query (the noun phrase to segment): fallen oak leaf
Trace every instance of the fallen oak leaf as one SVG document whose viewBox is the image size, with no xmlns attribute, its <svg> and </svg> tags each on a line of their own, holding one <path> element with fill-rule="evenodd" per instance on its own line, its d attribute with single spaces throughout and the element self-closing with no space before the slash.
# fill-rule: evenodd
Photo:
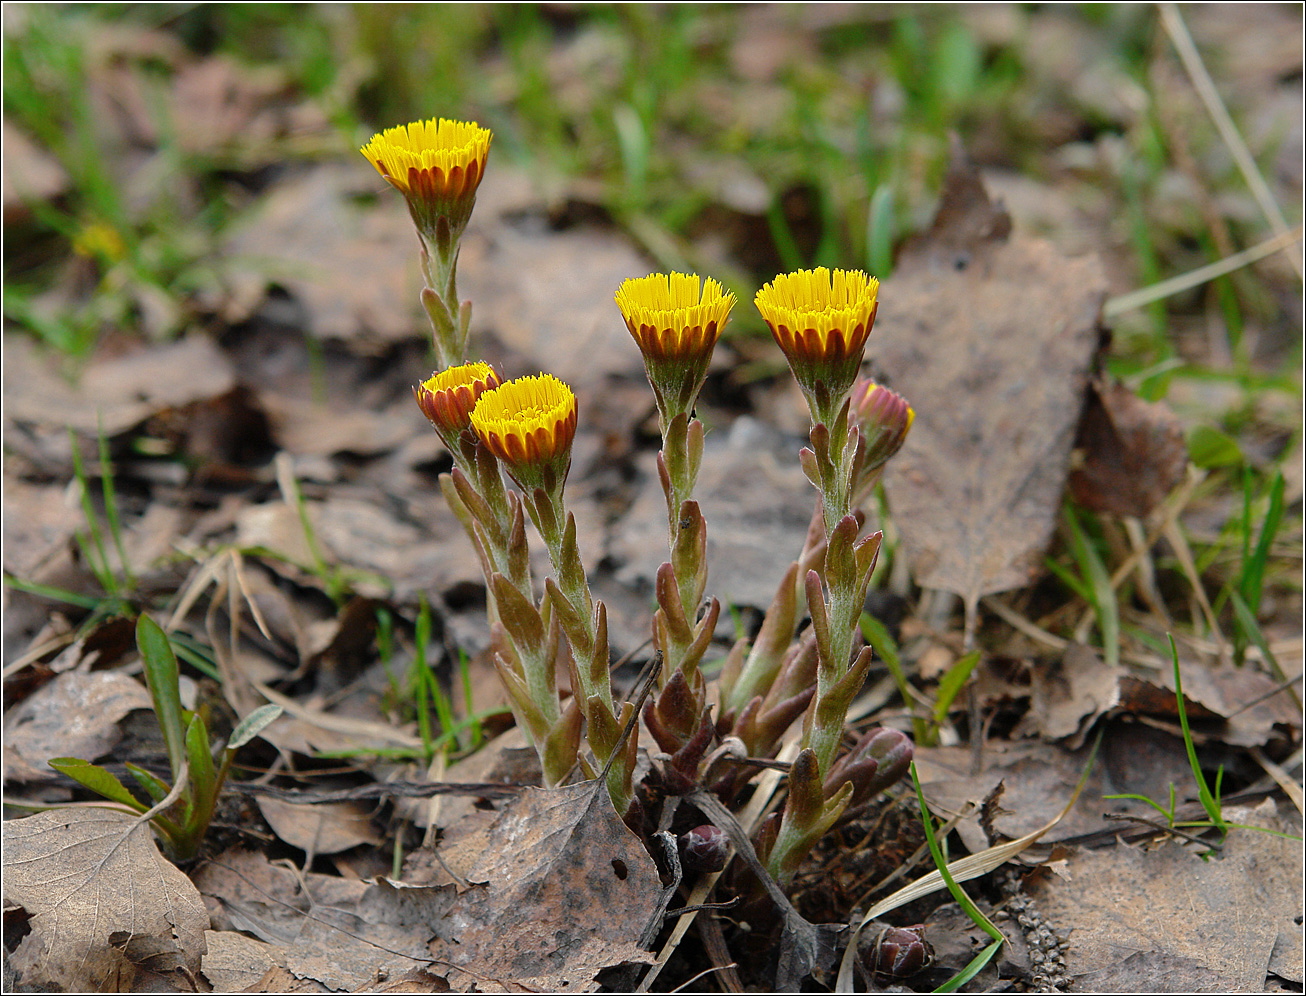
<svg viewBox="0 0 1306 996">
<path fill-rule="evenodd" d="M 570 992 L 593 990 L 598 971 L 623 964 L 653 960 L 638 942 L 649 917 L 662 918 L 661 881 L 651 858 L 616 814 L 600 779 L 558 789 L 525 789 L 488 828 L 465 835 L 441 851 L 444 863 L 466 882 L 477 883 L 457 898 L 447 915 L 430 924 L 436 934 L 429 949 L 439 964 L 456 966 L 468 975 L 450 974 L 455 989 L 494 980 Z"/>
<path fill-rule="evenodd" d="M 981 595 L 1027 585 L 1042 569 L 1042 556 L 1055 528 L 1093 359 L 1099 347 L 1098 320 L 1107 289 L 1101 263 L 1094 257 L 1063 258 L 1047 241 L 1010 234 L 1010 217 L 987 197 L 977 171 L 957 145 L 932 230 L 906 246 L 878 313 L 874 357 L 890 386 L 909 400 L 917 414 L 910 435 L 885 477 L 885 490 L 919 585 L 958 593 L 971 609 Z"/>
<path fill-rule="evenodd" d="M 134 955 L 148 961 L 148 970 L 179 974 L 193 984 L 206 948 L 204 937 L 210 919 L 197 889 L 181 871 L 163 858 L 153 840 L 148 824 L 136 816 L 110 808 L 52 810 L 3 824 L 5 902 L 27 910 L 31 932 L 9 959 L 27 986 L 53 986 L 65 991 L 129 989 L 137 971 Z"/>
<path fill-rule="evenodd" d="M 1076 503 L 1088 509 L 1120 516 L 1146 517 L 1182 481 L 1188 464 L 1188 449 L 1179 419 L 1161 402 L 1146 402 L 1122 385 L 1097 377 L 1091 382 L 1088 403 L 1079 430 L 1077 445 L 1083 452 L 1083 460 L 1069 476 L 1069 486 Z"/>
</svg>

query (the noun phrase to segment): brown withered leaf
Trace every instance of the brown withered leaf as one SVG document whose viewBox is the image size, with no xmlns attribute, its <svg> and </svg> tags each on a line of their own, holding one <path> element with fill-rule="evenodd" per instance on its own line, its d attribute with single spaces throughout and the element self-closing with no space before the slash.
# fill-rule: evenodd
<svg viewBox="0 0 1306 996">
<path fill-rule="evenodd" d="M 1204 861 L 1179 840 L 1167 840 L 1149 849 L 1127 846 L 1074 852 L 1065 863 L 1063 874 L 1043 877 L 1031 892 L 1044 919 L 1071 942 L 1064 953 L 1066 968 L 1084 987 L 1101 992 L 1263 992 L 1276 945 L 1284 934 L 1300 934 L 1302 859 L 1301 842 L 1266 833 L 1235 829 L 1227 837 L 1218 860 Z M 1279 834 L 1301 834 L 1301 820 L 1267 800 L 1256 808 L 1230 809 L 1224 814 L 1232 822 L 1261 827 Z"/>
<path fill-rule="evenodd" d="M 559 789 L 526 789 L 485 831 L 469 833 L 441 852 L 447 866 L 475 886 L 459 896 L 446 917 L 434 925 L 438 935 L 430 944 L 433 956 L 462 970 L 449 973 L 454 988 L 489 991 L 514 984 L 554 991 L 593 991 L 596 974 L 604 968 L 652 959 L 636 942 L 651 913 L 657 910 L 660 885 L 657 871 L 639 841 L 618 818 L 600 781 L 591 781 Z"/>
<path fill-rule="evenodd" d="M 1097 321 L 1107 287 L 1096 257 L 1065 258 L 1044 240 L 1010 234 L 1010 220 L 987 196 L 976 171 L 956 149 L 932 230 L 905 248 L 898 268 L 883 288 L 872 355 L 888 383 L 910 401 L 917 415 L 905 446 L 886 473 L 885 489 L 919 584 L 956 592 L 970 604 L 983 594 L 1024 586 L 1036 575 L 1056 521 L 1085 390 L 1098 341 Z"/>
<path fill-rule="evenodd" d="M 379 845 L 383 840 L 372 825 L 369 813 L 355 803 L 298 804 L 260 795 L 255 800 L 262 814 L 279 838 L 311 855 L 332 854 L 363 844 Z"/>
<path fill-rule="evenodd" d="M 914 756 L 927 800 L 935 812 L 951 817 L 972 802 L 976 809 L 956 826 L 960 837 L 972 853 L 989 845 L 978 820 L 980 804 L 1000 783 L 1004 786 L 991 822 L 998 832 L 1011 840 L 1030 832 L 1054 819 L 1071 798 L 1090 755 L 1090 746 L 1074 750 L 1039 740 L 985 742 L 984 770 L 974 775 L 968 746 L 918 747 Z M 1155 813 L 1144 803 L 1128 799 L 1103 802 L 1104 795 L 1129 792 L 1164 800 L 1172 782 L 1181 789 L 1192 783 L 1182 743 L 1162 732 L 1128 723 L 1108 723 L 1104 728 L 1100 755 L 1075 806 L 1042 841 L 1043 845 L 1120 826 L 1102 817 L 1104 810 L 1148 816 Z"/>
<path fill-rule="evenodd" d="M 8 226 L 29 220 L 32 215 L 32 205 L 46 201 L 63 194 L 69 185 L 68 174 L 57 158 L 33 141 L 6 118 L 2 122 L 4 155 L 0 162 L 0 189 L 2 193 L 3 225 Z"/>
<path fill-rule="evenodd" d="M 100 431 L 109 438 L 135 426 L 164 409 L 183 407 L 193 402 L 215 398 L 231 391 L 237 385 L 232 364 L 208 336 L 196 335 L 162 345 L 139 348 L 123 355 L 94 357 L 85 368 L 76 387 L 59 374 L 53 361 L 24 336 L 6 335 L 4 345 L 5 360 L 3 384 L 7 421 L 50 430 L 63 442 L 52 449 L 68 460 L 67 427 L 93 440 Z"/>
<path fill-rule="evenodd" d="M 281 970 L 298 980 L 311 981 L 331 991 L 355 991 L 429 963 L 425 945 L 432 932 L 425 922 L 439 918 L 452 896 L 452 888 L 398 889 L 383 881 L 378 884 L 309 872 L 303 873 L 270 863 L 264 854 L 233 848 L 197 869 L 194 880 L 203 893 L 219 901 L 232 926 L 267 943 L 270 948 L 246 950 L 252 972 L 263 957 L 273 964 L 253 991 L 304 991 L 299 985 L 290 986 Z"/>
<path fill-rule="evenodd" d="M 349 340 L 358 350 L 382 352 L 393 342 L 430 335 L 419 305 L 420 278 L 416 236 L 401 199 L 360 156 L 357 163 L 324 165 L 286 177 L 263 197 L 257 211 L 235 230 L 225 246 L 225 256 L 239 265 L 224 315 L 230 322 L 245 319 L 262 299 L 268 284 L 274 281 L 286 287 L 307 311 L 310 332 L 318 337 Z"/>
<path fill-rule="evenodd" d="M 269 944 L 233 930 L 205 931 L 207 950 L 202 960 L 202 972 L 217 992 L 245 991 L 257 983 L 275 966 L 285 966 L 286 949 Z"/>
<path fill-rule="evenodd" d="M 1225 719 L 1218 733 L 1219 739 L 1226 744 L 1244 746 L 1263 746 L 1272 736 L 1276 725 L 1300 730 L 1302 713 L 1296 707 L 1288 690 L 1272 677 L 1250 667 L 1236 667 L 1228 662 L 1217 666 L 1183 666 L 1182 677 L 1186 712 L 1190 720 Z M 1120 703 L 1123 709 L 1137 713 L 1164 717 L 1177 724 L 1176 696 L 1172 671 L 1164 670 L 1145 677 L 1137 673 L 1121 678 Z"/>
<path fill-rule="evenodd" d="M 1082 462 L 1070 473 L 1069 484 L 1075 501 L 1086 508 L 1119 516 L 1144 517 L 1163 500 L 1182 479 L 1189 459 L 1182 426 L 1176 416 L 1161 402 L 1146 403 L 1123 385 L 1094 378 L 1090 386 L 1087 405 L 1075 446 L 1083 452 Z"/>
<path fill-rule="evenodd" d="M 485 327 L 523 359 L 524 369 L 504 371 L 509 376 L 546 370 L 584 394 L 595 388 L 606 373 L 643 377 L 642 356 L 626 330 L 613 296 L 626 278 L 642 276 L 652 269 L 615 229 L 583 226 L 552 232 L 541 210 L 490 217 L 479 212 L 463 241 L 458 270 L 460 294 L 473 302 L 473 328 Z M 485 186 L 522 182 L 495 165 L 487 175 Z M 493 189 L 484 200 L 485 208 L 501 198 Z"/>
<path fill-rule="evenodd" d="M 1119 704 L 1121 668 L 1108 666 L 1093 648 L 1072 643 L 1059 660 L 1039 660 L 1031 670 L 1030 709 L 1018 728 L 1021 733 L 1041 735 L 1049 739 L 1066 740 L 1066 746 L 1075 749 L 1082 745 L 1091 728 L 1100 716 Z"/>
<path fill-rule="evenodd" d="M 123 737 L 117 723 L 132 710 L 151 708 L 151 696 L 141 684 L 118 671 L 87 673 L 71 672 L 60 675 L 5 714 L 3 770 L 5 779 L 29 780 L 21 769 L 31 765 L 38 777 L 52 777 L 44 762 L 53 757 L 74 757 L 94 761 L 111 750 Z"/>
<path fill-rule="evenodd" d="M 52 986 L 61 991 L 130 990 L 139 961 L 150 971 L 170 976 L 192 989 L 205 949 L 204 934 L 210 919 L 199 893 L 187 877 L 159 854 L 149 827 L 131 815 L 111 809 L 52 810 L 3 824 L 5 902 L 23 907 L 30 916 L 30 930 L 10 959 L 27 987 Z"/>
</svg>

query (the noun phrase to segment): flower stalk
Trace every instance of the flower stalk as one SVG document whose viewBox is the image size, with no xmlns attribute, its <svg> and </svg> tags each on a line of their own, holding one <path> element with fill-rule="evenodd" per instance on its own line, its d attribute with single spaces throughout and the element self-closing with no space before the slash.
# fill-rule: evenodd
<svg viewBox="0 0 1306 996">
<path fill-rule="evenodd" d="M 805 569 L 794 564 L 773 601 L 775 632 L 765 628 L 748 660 L 727 661 L 728 705 L 741 712 L 735 726 L 757 739 L 756 719 L 762 708 L 754 693 L 775 669 L 779 640 L 776 631 L 791 628 L 795 610 L 792 584 L 801 570 L 802 596 L 811 618 L 810 639 L 815 651 L 815 690 L 804 714 L 802 749 L 790 772 L 789 799 L 769 848 L 769 870 L 786 882 L 817 840 L 836 822 L 854 794 L 873 784 L 878 764 L 836 763 L 848 707 L 860 689 L 873 656 L 868 646 L 855 653 L 859 619 L 882 539 L 880 532 L 859 538 L 863 519 L 857 507 L 911 424 L 880 426 L 898 408 L 867 388 L 860 392 L 854 409 L 852 391 L 878 307 L 878 281 L 862 272 L 820 269 L 780 275 L 758 292 L 754 301 L 787 360 L 807 402 L 812 420 L 810 447 L 799 452 L 802 469 L 820 495 L 820 519 L 813 522 L 804 553 Z M 863 436 L 863 425 L 876 431 Z M 823 548 L 824 557 L 811 557 Z"/>
<path fill-rule="evenodd" d="M 656 461 L 667 509 L 670 559 L 657 572 L 656 594 L 659 607 L 654 617 L 653 640 L 661 660 L 660 693 L 647 702 L 643 718 L 661 747 L 670 754 L 679 785 L 687 790 L 696 783 L 698 767 L 715 731 L 706 704 L 706 684 L 699 669 L 720 613 L 719 601 L 712 598 L 700 614 L 707 583 L 706 522 L 692 496 L 704 451 L 704 427 L 693 413 L 716 344 L 735 303 L 735 295 L 724 292 L 717 281 L 686 274 L 656 274 L 623 282 L 615 297 L 630 335 L 641 350 L 655 398 L 663 444 Z"/>
<path fill-rule="evenodd" d="M 578 402 L 569 386 L 549 374 L 511 380 L 482 394 L 469 418 L 482 447 L 490 452 L 523 493 L 515 508 L 525 508 L 548 550 L 554 576 L 545 580 L 545 595 L 536 611 L 528 592 L 518 591 L 515 605 L 524 616 L 526 605 L 538 616 L 540 626 L 549 626 L 548 682 L 554 681 L 555 661 L 563 662 L 571 677 L 575 707 L 588 723 L 588 740 L 600 768 L 618 753 L 608 772 L 608 790 L 619 813 L 625 815 L 634 798 L 635 737 L 623 741 L 624 728 L 634 708 L 627 702 L 619 712 L 614 706 L 610 677 L 606 607 L 592 597 L 579 551 L 574 517 L 565 507 L 564 494 L 577 422 Z M 518 645 L 540 647 L 541 631 L 530 616 L 518 635 L 508 631 Z M 492 579 L 496 600 L 514 589 L 500 573 Z M 537 683 L 527 693 L 556 696 L 556 688 Z M 566 645 L 557 641 L 557 632 L 566 636 Z M 520 546 L 526 556 L 523 528 Z"/>
<path fill-rule="evenodd" d="M 432 325 L 437 364 L 440 370 L 466 362 L 471 308 L 469 302 L 460 302 L 455 288 L 459 242 L 474 207 L 476 191 L 482 179 L 492 136 L 490 131 L 476 124 L 440 119 L 432 119 L 385 129 L 359 149 L 383 177 L 404 195 L 421 244 L 420 257 L 425 284 L 420 299 Z"/>
</svg>

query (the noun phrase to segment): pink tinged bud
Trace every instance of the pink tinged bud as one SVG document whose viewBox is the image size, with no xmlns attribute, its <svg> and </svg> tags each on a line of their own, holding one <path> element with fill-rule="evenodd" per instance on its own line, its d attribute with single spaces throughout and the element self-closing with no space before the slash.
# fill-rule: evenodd
<svg viewBox="0 0 1306 996">
<path fill-rule="evenodd" d="M 695 828 L 682 835 L 679 839 L 681 859 L 686 870 L 701 873 L 710 873 L 721 871 L 725 866 L 730 850 L 730 842 L 727 834 L 713 825 L 706 824 Z"/>
<path fill-rule="evenodd" d="M 823 784 L 827 796 L 832 795 L 845 782 L 851 781 L 855 787 L 851 805 L 859 805 L 898 782 L 908 772 L 913 756 L 912 741 L 901 731 L 888 728 L 876 728 L 867 732 L 848 754 L 836 761 Z"/>
<path fill-rule="evenodd" d="M 865 441 L 866 471 L 874 470 L 884 465 L 902 446 L 914 420 L 914 411 L 904 398 L 889 389 L 863 379 L 854 386 L 851 396 L 851 415 Z"/>
</svg>

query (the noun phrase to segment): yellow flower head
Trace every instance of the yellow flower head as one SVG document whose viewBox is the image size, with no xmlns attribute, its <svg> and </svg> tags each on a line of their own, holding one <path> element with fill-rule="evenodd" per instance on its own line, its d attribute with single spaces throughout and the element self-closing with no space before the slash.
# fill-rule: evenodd
<svg viewBox="0 0 1306 996">
<path fill-rule="evenodd" d="M 785 355 L 798 382 L 807 397 L 816 421 L 828 423 L 834 416 L 855 379 L 878 307 L 878 280 L 862 272 L 821 267 L 778 276 L 756 293 L 755 303 Z"/>
<path fill-rule="evenodd" d="M 435 374 L 413 389 L 419 406 L 447 445 L 456 443 L 457 437 L 470 426 L 470 415 L 481 395 L 487 391 L 499 386 L 502 380 L 490 365 L 482 362 L 475 362 L 453 367 Z"/>
<path fill-rule="evenodd" d="M 442 119 L 432 119 L 384 129 L 359 150 L 386 180 L 404 194 L 417 227 L 427 242 L 438 247 L 444 240 L 436 229 L 442 220 L 451 231 L 453 242 L 464 229 L 474 204 L 475 194 L 484 174 L 492 133 L 476 124 Z"/>
<path fill-rule="evenodd" d="M 868 380 L 861 380 L 852 389 L 850 415 L 865 441 L 865 456 L 864 471 L 868 473 L 884 465 L 902 446 L 914 421 L 914 411 L 905 399 L 894 391 Z"/>
<path fill-rule="evenodd" d="M 577 425 L 577 401 L 570 387 L 550 374 L 541 374 L 508 381 L 482 394 L 471 414 L 471 424 L 477 435 L 502 463 L 516 482 L 528 492 L 540 486 L 551 494 L 561 490 L 570 464 L 570 452 Z"/>
<path fill-rule="evenodd" d="M 736 300 L 732 293 L 724 292 L 717 281 L 709 278 L 703 281 L 695 274 L 655 274 L 626 280 L 617 291 L 616 300 L 628 329 L 644 356 L 647 370 L 665 425 L 678 413 L 690 411 L 705 378 L 713 351 Z"/>
</svg>

